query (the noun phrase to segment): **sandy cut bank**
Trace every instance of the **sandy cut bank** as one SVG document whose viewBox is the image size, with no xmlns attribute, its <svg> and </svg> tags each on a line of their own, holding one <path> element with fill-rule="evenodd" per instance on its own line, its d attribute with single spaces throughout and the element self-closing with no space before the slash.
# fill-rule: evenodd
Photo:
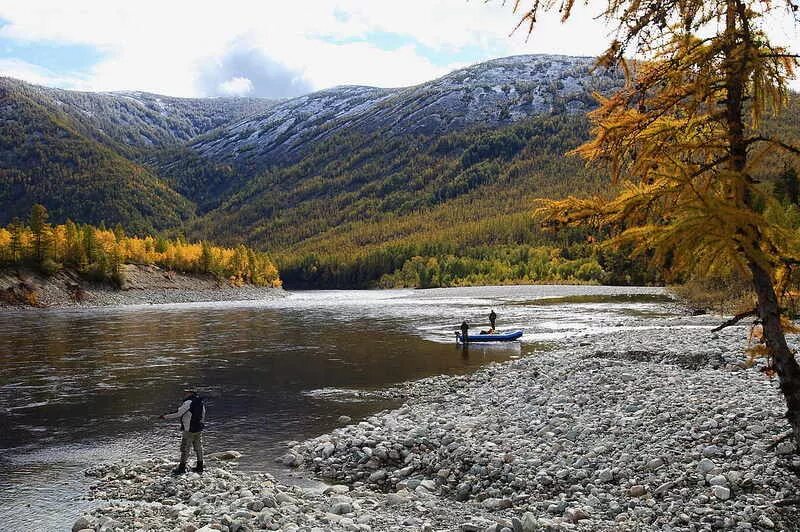
<svg viewBox="0 0 800 532">
<path fill-rule="evenodd" d="M 154 265 L 143 265 L 127 264 L 122 266 L 122 284 L 119 288 L 106 283 L 94 283 L 87 281 L 71 270 L 63 270 L 51 276 L 45 276 L 28 269 L 14 269 L 0 270 L 0 307 L 30 307 L 47 308 L 92 307 L 129 305 L 272 299 L 285 296 L 285 292 L 281 288 L 265 287 L 250 285 L 236 285 L 207 274 L 184 274 L 163 269 Z"/>
</svg>

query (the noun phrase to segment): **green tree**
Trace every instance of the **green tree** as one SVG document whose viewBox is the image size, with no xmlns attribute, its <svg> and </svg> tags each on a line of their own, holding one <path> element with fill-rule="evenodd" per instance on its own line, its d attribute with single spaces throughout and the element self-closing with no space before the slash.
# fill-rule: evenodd
<svg viewBox="0 0 800 532">
<path fill-rule="evenodd" d="M 793 205 L 800 205 L 800 182 L 798 179 L 797 173 L 794 167 L 787 166 L 784 170 L 777 178 L 775 185 L 775 195 L 782 199 L 783 201 Z"/>
<path fill-rule="evenodd" d="M 575 151 L 590 162 L 604 164 L 623 190 L 615 198 L 571 199 L 546 203 L 538 213 L 558 222 L 612 226 L 619 231 L 611 244 L 632 243 L 638 253 L 652 252 L 654 260 L 675 272 L 706 271 L 735 267 L 747 274 L 757 296 L 756 308 L 742 315 L 757 315 L 762 322 L 769 369 L 777 373 L 796 443 L 800 447 L 800 368 L 783 334 L 792 327 L 782 314 L 781 298 L 784 281 L 800 260 L 800 240 L 797 233 L 770 222 L 763 214 L 764 206 L 774 201 L 754 176 L 768 151 L 782 151 L 797 157 L 800 149 L 758 130 L 762 115 L 782 110 L 798 57 L 772 42 L 765 31 L 766 20 L 779 9 L 796 10 L 794 3 L 761 0 L 665 0 L 654 2 L 610 0 L 601 3 L 605 19 L 617 25 L 617 36 L 599 62 L 604 66 L 622 66 L 629 82 L 609 98 L 601 98 L 601 107 L 591 114 L 593 138 Z M 556 5 L 535 1 L 522 20 L 533 27 L 539 13 Z M 570 17 L 575 2 L 564 2 L 562 18 Z M 638 62 L 624 60 L 633 54 Z"/>
<path fill-rule="evenodd" d="M 204 240 L 201 245 L 200 271 L 204 273 L 211 273 L 215 270 L 214 257 L 212 249 L 209 243 Z"/>
<path fill-rule="evenodd" d="M 80 230 L 76 224 L 68 219 L 65 224 L 65 243 L 64 264 L 74 267 L 79 267 L 86 262 L 86 255 L 83 244 L 83 236 Z"/>
<path fill-rule="evenodd" d="M 15 217 L 7 228 L 11 234 L 10 247 L 10 258 L 13 264 L 22 261 L 23 252 L 22 239 L 23 226 L 20 220 Z"/>
<path fill-rule="evenodd" d="M 46 256 L 49 234 L 48 213 L 46 208 L 40 204 L 34 204 L 31 210 L 29 224 L 33 237 L 33 256 L 37 263 L 41 264 L 44 260 Z"/>
</svg>

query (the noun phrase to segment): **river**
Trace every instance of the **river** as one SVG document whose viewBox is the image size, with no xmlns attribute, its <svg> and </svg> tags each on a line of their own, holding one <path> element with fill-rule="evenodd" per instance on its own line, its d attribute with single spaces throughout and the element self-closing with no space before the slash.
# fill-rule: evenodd
<svg viewBox="0 0 800 532">
<path fill-rule="evenodd" d="M 378 392 L 398 383 L 437 374 L 468 372 L 490 362 L 542 353 L 564 336 L 595 334 L 621 327 L 647 328 L 675 311 L 659 288 L 527 286 L 383 291 L 303 291 L 273 301 L 208 303 L 57 310 L 0 311 L 0 530 L 68 530 L 75 518 L 92 504 L 85 499 L 87 481 L 82 472 L 91 465 L 120 458 L 175 454 L 179 438 L 175 422 L 158 421 L 158 414 L 175 409 L 186 386 L 197 387 L 208 399 L 207 451 L 234 449 L 243 453 L 241 468 L 270 471 L 285 480 L 292 476 L 273 461 L 286 450 L 286 441 L 309 438 L 334 429 L 341 414 L 357 420 L 399 402 Z M 464 350 L 456 347 L 454 332 L 464 318 L 473 324 L 473 330 L 486 325 L 490 308 L 498 312 L 498 329 L 524 329 L 523 342 Z"/>
</svg>

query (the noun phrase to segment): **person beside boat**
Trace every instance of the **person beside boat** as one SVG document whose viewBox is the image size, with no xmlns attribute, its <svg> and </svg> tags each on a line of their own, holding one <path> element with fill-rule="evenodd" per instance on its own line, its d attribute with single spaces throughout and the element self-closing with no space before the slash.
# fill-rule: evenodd
<svg viewBox="0 0 800 532">
<path fill-rule="evenodd" d="M 497 315 L 493 309 L 492 309 L 489 315 L 489 319 L 491 328 L 491 332 L 495 332 L 494 331 L 496 327 L 496 323 Z"/>
<path fill-rule="evenodd" d="M 463 319 L 461 326 L 460 325 L 461 333 L 461 341 L 465 343 L 468 341 L 468 332 L 469 326 L 465 319 L 464 321 Z"/>
</svg>

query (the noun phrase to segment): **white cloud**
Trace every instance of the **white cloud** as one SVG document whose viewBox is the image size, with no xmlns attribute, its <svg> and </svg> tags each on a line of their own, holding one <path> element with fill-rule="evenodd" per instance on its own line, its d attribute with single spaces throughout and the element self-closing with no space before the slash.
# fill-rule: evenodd
<svg viewBox="0 0 800 532">
<path fill-rule="evenodd" d="M 219 85 L 219 92 L 228 96 L 246 96 L 252 93 L 254 88 L 252 81 L 245 77 L 234 77 L 220 84 Z"/>
<path fill-rule="evenodd" d="M 435 77 L 458 65 L 499 56 L 525 53 L 598 54 L 608 39 L 608 31 L 592 18 L 596 14 L 582 3 L 577 3 L 574 17 L 565 25 L 560 24 L 556 14 L 545 15 L 528 40 L 525 27 L 510 35 L 520 16 L 511 12 L 511 2 L 472 0 L 405 0 L 401 2 L 370 0 L 308 0 L 301 2 L 234 0 L 167 1 L 159 0 L 118 1 L 98 0 L 4 0 L 0 5 L 0 19 L 8 23 L 0 28 L 0 36 L 21 41 L 91 45 L 102 52 L 104 59 L 83 73 L 37 72 L 35 65 L 22 66 L 0 63 L 0 72 L 39 82 L 97 90 L 135 89 L 184 96 L 204 95 L 203 77 L 210 65 L 221 64 L 233 49 L 243 46 L 258 50 L 262 56 L 295 72 L 297 80 L 307 80 L 316 89 L 333 85 L 355 83 L 385 86 L 415 84 Z M 379 47 L 369 38 L 383 31 L 404 37 L 405 41 L 418 43 L 423 49 L 410 44 L 389 50 Z M 255 95 L 265 89 L 250 72 L 235 72 L 218 81 L 217 85 L 237 76 L 251 79 Z M 796 44 L 800 42 L 796 31 L 788 38 Z"/>
<path fill-rule="evenodd" d="M 37 84 L 46 86 L 66 88 L 80 90 L 89 90 L 89 84 L 86 79 L 78 77 L 63 76 L 41 67 L 18 59 L 10 58 L 0 58 L 0 75 L 21 79 Z"/>
</svg>

